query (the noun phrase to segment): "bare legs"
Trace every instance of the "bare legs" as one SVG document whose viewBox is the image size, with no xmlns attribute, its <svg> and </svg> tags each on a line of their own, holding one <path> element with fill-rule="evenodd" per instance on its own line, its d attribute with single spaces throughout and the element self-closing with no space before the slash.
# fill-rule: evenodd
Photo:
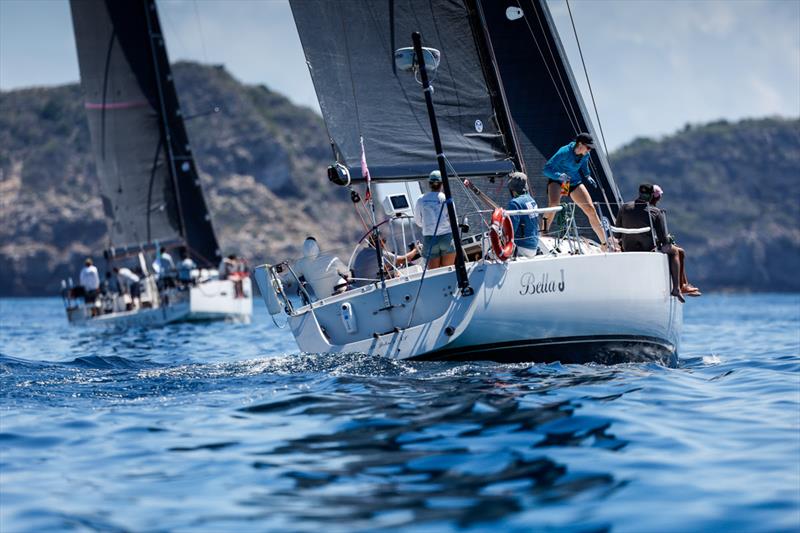
<svg viewBox="0 0 800 533">
<path fill-rule="evenodd" d="M 555 182 L 549 181 L 547 186 L 548 202 L 548 207 L 556 207 L 560 204 L 561 189 L 560 184 Z M 543 218 L 545 222 L 545 229 L 549 229 L 555 216 L 554 212 L 550 213 L 546 213 Z"/>
<path fill-rule="evenodd" d="M 606 246 L 606 238 L 592 201 L 591 197 L 586 188 L 582 183 L 571 191 L 571 198 L 581 209 L 587 217 L 591 226 L 596 234 L 600 243 Z M 559 183 L 549 181 L 547 190 L 548 194 L 548 207 L 554 207 L 558 206 L 560 202 L 561 188 Z M 547 229 L 551 226 L 555 213 L 547 213 L 544 217 Z"/>
<path fill-rule="evenodd" d="M 675 245 L 672 246 L 677 250 L 680 267 L 680 287 L 681 293 L 691 296 L 699 296 L 702 294 L 698 288 L 689 283 L 685 271 L 685 251 L 681 248 Z"/>
</svg>

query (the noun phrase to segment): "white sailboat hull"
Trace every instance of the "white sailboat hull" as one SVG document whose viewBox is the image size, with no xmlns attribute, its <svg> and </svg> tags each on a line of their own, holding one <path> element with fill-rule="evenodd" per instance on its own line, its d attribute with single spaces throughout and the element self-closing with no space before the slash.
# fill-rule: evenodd
<svg viewBox="0 0 800 533">
<path fill-rule="evenodd" d="M 234 290 L 234 282 L 229 280 L 210 280 L 192 287 L 185 291 L 176 291 L 167 297 L 159 306 L 102 314 L 92 317 L 88 308 L 82 305 L 67 309 L 69 322 L 75 324 L 128 327 L 135 326 L 160 326 L 177 322 L 222 320 L 249 323 L 252 315 L 252 293 L 251 280 L 247 278 L 242 280 L 244 297 L 236 297 Z"/>
<path fill-rule="evenodd" d="M 682 305 L 670 293 L 667 256 L 656 253 L 593 253 L 585 255 L 543 256 L 506 262 L 477 262 L 468 265 L 470 284 L 475 293 L 464 297 L 457 288 L 455 272 L 450 268 L 428 272 L 415 308 L 413 304 L 419 287 L 419 275 L 387 281 L 387 292 L 391 308 L 387 309 L 384 293 L 377 285 L 354 290 L 298 309 L 288 320 L 301 351 L 307 352 L 359 352 L 399 359 L 430 359 L 463 360 L 594 362 L 610 363 L 653 360 L 671 364 L 676 362 L 682 323 Z M 342 306 L 348 302 L 353 316 L 349 332 L 342 316 Z M 256 278 L 261 285 L 264 271 L 258 268 Z"/>
</svg>

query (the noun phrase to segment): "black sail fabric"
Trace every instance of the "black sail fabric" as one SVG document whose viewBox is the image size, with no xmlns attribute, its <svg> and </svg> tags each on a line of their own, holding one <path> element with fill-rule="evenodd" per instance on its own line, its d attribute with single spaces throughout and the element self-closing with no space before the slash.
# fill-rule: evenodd
<svg viewBox="0 0 800 533">
<path fill-rule="evenodd" d="M 521 152 L 523 164 L 539 205 L 547 205 L 547 178 L 541 173 L 545 163 L 560 147 L 573 140 L 578 132 L 587 131 L 594 135 L 597 147 L 592 153 L 590 169 L 599 186 L 598 190 L 586 185 L 595 202 L 608 203 L 610 207 L 603 206 L 604 215 L 613 217 L 620 202 L 620 196 L 605 155 L 599 144 L 600 137 L 594 134 L 593 128 L 545 0 L 478 0 L 482 19 L 488 32 L 494 56 L 501 76 L 504 94 L 512 120 L 515 136 Z"/>
<path fill-rule="evenodd" d="M 71 0 L 71 9 L 86 109 L 104 205 L 111 227 L 110 236 L 113 247 L 135 247 L 157 242 L 181 242 L 187 245 L 195 258 L 209 264 L 217 260 L 219 252 L 188 141 L 170 71 L 154 0 Z"/>
<path fill-rule="evenodd" d="M 360 177 L 359 165 L 361 152 L 359 138 L 363 135 L 370 175 L 377 179 L 421 177 L 438 167 L 423 93 L 413 74 L 394 69 L 394 50 L 412 46 L 411 32 L 421 32 L 424 46 L 441 51 L 441 64 L 432 79 L 434 101 L 444 151 L 450 162 L 461 174 L 502 173 L 513 167 L 506 144 L 497 124 L 490 94 L 477 47 L 469 12 L 461 0 L 352 0 L 341 2 L 322 0 L 289 0 L 325 121 L 341 162 L 354 169 L 353 178 Z"/>
</svg>

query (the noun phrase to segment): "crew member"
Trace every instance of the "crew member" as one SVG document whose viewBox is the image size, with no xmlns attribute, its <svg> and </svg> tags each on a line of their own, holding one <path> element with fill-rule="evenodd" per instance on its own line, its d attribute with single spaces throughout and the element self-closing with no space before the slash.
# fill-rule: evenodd
<svg viewBox="0 0 800 533">
<path fill-rule="evenodd" d="M 386 276 L 393 277 L 397 274 L 395 270 L 387 273 L 382 264 L 379 268 L 377 254 L 374 243 L 374 236 L 371 234 L 368 241 L 369 246 L 361 249 L 356 255 L 353 261 L 353 287 L 358 287 L 370 284 L 380 278 L 380 270 L 383 269 Z M 403 268 L 408 266 L 409 262 L 419 257 L 419 253 L 417 249 L 416 244 L 412 244 L 412 250 L 403 255 L 398 255 L 391 252 L 387 249 L 385 239 L 381 236 L 381 248 L 384 260 L 397 267 Z"/>
<path fill-rule="evenodd" d="M 511 215 L 514 232 L 514 241 L 516 245 L 517 254 L 526 257 L 535 257 L 538 252 L 539 230 L 539 221 L 538 214 L 529 214 L 525 215 Z M 507 211 L 535 209 L 538 207 L 534 198 L 529 194 L 527 176 L 521 172 L 514 172 L 508 175 L 508 186 L 512 199 L 508 202 Z"/>
<path fill-rule="evenodd" d="M 674 240 L 671 235 L 668 235 L 668 239 L 672 246 L 677 251 L 680 268 L 680 288 L 682 294 L 693 297 L 698 297 L 702 295 L 701 291 L 696 287 L 689 283 L 685 271 L 685 250 L 675 244 Z M 658 185 L 653 185 L 653 193 L 650 202 L 651 206 L 656 207 L 658 203 L 663 196 L 663 189 Z M 661 211 L 665 213 L 665 210 L 661 209 Z"/>
<path fill-rule="evenodd" d="M 194 282 L 193 272 L 197 267 L 195 262 L 189 255 L 185 248 L 181 253 L 182 260 L 181 261 L 178 268 L 178 277 L 179 281 L 185 284 L 193 284 Z"/>
<path fill-rule="evenodd" d="M 570 196 L 586 215 L 604 249 L 607 249 L 605 234 L 593 205 L 592 199 L 583 181 L 597 187 L 595 180 L 591 177 L 588 165 L 590 160 L 590 151 L 595 148 L 593 137 L 588 133 L 579 133 L 575 140 L 560 148 L 548 161 L 544 167 L 543 172 L 548 179 L 548 207 L 558 207 L 561 195 Z M 547 229 L 551 224 L 555 213 L 547 213 L 544 217 Z"/>
<path fill-rule="evenodd" d="M 100 280 L 98 271 L 91 258 L 86 258 L 84 265 L 80 272 L 79 279 L 80 284 L 83 288 L 84 294 L 84 302 L 86 305 L 93 304 L 97 296 L 100 285 Z M 93 316 L 97 313 L 93 305 L 91 312 Z"/>
<path fill-rule="evenodd" d="M 419 197 L 415 205 L 414 214 L 416 224 L 422 228 L 423 240 L 423 255 L 426 259 L 428 268 L 433 269 L 442 266 L 453 265 L 456 257 L 452 231 L 446 205 L 446 199 L 442 190 L 442 177 L 440 171 L 436 170 L 429 174 L 429 184 L 431 191 Z"/>
<path fill-rule="evenodd" d="M 672 286 L 671 295 L 676 297 L 680 302 L 685 302 L 680 289 L 680 267 L 678 253 L 674 246 L 669 242 L 665 212 L 651 204 L 654 191 L 654 185 L 648 183 L 644 183 L 639 186 L 639 195 L 637 199 L 622 205 L 617 215 L 614 226 L 621 228 L 633 229 L 647 227 L 651 228 L 650 232 L 635 234 L 621 234 L 620 241 L 621 247 L 624 252 L 648 251 L 657 250 L 668 255 L 671 281 Z"/>
<path fill-rule="evenodd" d="M 153 270 L 158 280 L 162 282 L 163 285 L 168 286 L 172 285 L 173 280 L 175 273 L 175 265 L 171 255 L 167 252 L 166 248 L 162 246 L 159 251 L 159 253 L 152 264 Z"/>
<path fill-rule="evenodd" d="M 130 295 L 131 302 L 126 304 L 127 310 L 131 310 L 134 306 L 138 308 L 141 291 L 140 275 L 139 276 L 126 267 L 119 268 L 115 266 L 113 269 L 114 273 L 116 274 L 121 293 Z"/>
<path fill-rule="evenodd" d="M 343 292 L 347 289 L 347 280 L 350 276 L 347 266 L 336 256 L 328 254 L 321 254 L 319 246 L 314 236 L 308 236 L 303 245 L 304 257 L 297 261 L 292 269 L 297 276 L 301 278 L 300 282 L 306 281 L 303 286 L 311 298 L 323 299 L 329 296 Z"/>
</svg>

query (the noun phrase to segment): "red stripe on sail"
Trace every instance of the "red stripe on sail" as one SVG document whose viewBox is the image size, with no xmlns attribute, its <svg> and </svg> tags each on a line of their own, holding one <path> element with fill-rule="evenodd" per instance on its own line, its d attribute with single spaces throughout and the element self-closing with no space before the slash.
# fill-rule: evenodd
<svg viewBox="0 0 800 533">
<path fill-rule="evenodd" d="M 132 108 L 149 106 L 149 103 L 146 101 L 133 101 L 129 102 L 99 103 L 85 102 L 85 109 L 128 109 Z"/>
</svg>

